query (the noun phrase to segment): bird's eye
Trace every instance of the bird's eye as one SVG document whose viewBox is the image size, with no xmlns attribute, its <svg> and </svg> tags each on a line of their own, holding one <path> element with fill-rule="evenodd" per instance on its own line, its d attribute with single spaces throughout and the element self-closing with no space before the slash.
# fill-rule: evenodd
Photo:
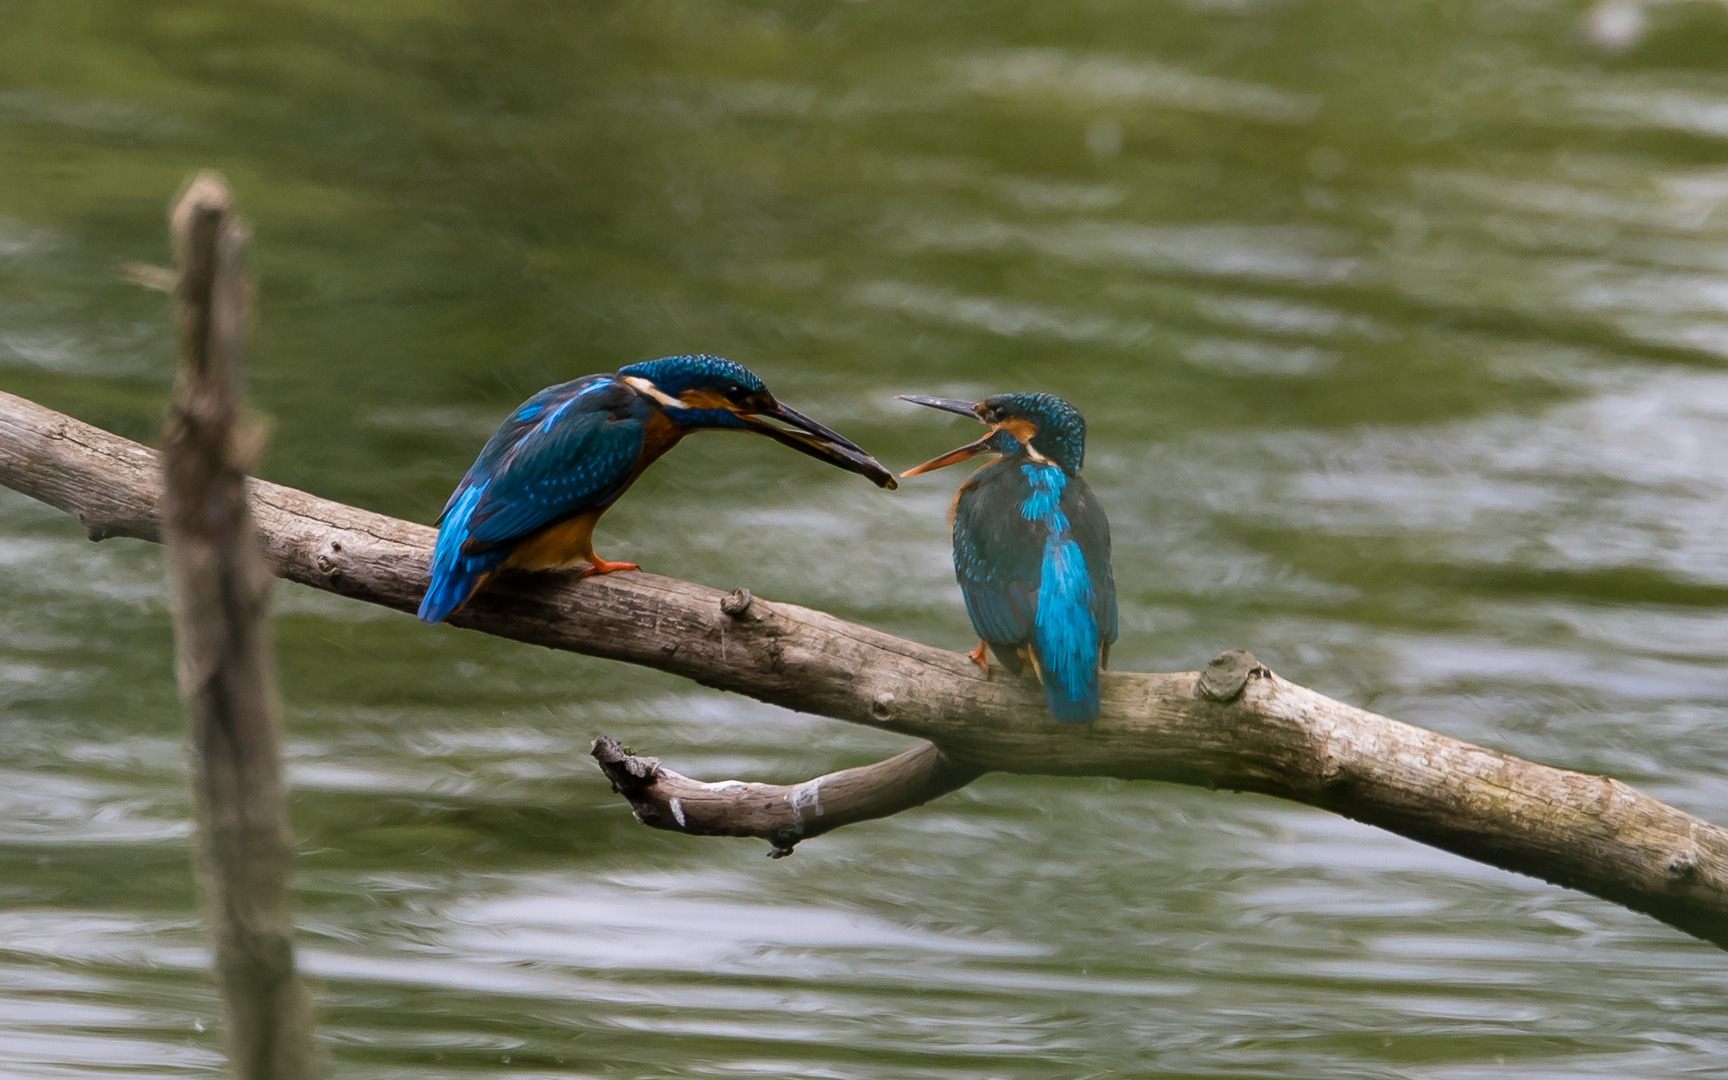
<svg viewBox="0 0 1728 1080">
<path fill-rule="evenodd" d="M 742 386 L 735 384 L 725 389 L 723 392 L 728 401 L 738 404 L 746 402 L 750 395 L 749 391 Z"/>
</svg>

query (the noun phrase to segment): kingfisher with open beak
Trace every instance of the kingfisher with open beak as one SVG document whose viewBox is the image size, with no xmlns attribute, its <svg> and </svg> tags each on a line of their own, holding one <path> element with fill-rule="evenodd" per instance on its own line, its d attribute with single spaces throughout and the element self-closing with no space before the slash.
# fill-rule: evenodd
<svg viewBox="0 0 1728 1080">
<path fill-rule="evenodd" d="M 984 437 L 900 474 L 907 478 L 987 453 L 998 456 L 975 471 L 959 488 L 951 510 L 955 572 L 980 645 L 968 655 L 989 675 L 988 649 L 1004 667 L 1017 674 L 1029 661 L 1042 685 L 1051 715 L 1060 722 L 1086 722 L 1095 719 L 1100 709 L 1099 674 L 1117 637 L 1117 611 L 1108 520 L 1081 474 L 1085 448 L 1085 422 L 1079 411 L 1062 399 L 1042 392 L 997 395 L 977 403 L 904 394 L 902 400 L 971 417 L 991 429 Z"/>
<path fill-rule="evenodd" d="M 505 569 L 548 570 L 581 567 L 581 576 L 639 569 L 634 563 L 606 561 L 593 551 L 593 531 L 599 518 L 649 466 L 686 435 L 700 430 L 733 430 L 759 433 L 815 458 L 859 474 L 890 490 L 897 486 L 892 474 L 853 442 L 776 400 L 756 374 L 734 362 L 710 355 L 684 355 L 632 364 L 613 374 L 594 374 L 544 389 L 519 406 L 490 438 L 440 514 L 429 587 L 418 610 L 419 619 L 436 624 L 460 607 L 495 574 Z"/>
</svg>

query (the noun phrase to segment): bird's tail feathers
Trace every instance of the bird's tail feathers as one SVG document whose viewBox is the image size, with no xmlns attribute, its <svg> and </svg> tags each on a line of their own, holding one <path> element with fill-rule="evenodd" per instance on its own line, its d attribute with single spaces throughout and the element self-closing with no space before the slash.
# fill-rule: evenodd
<svg viewBox="0 0 1728 1080">
<path fill-rule="evenodd" d="M 460 547 L 466 538 L 468 521 L 485 488 L 483 482 L 460 491 L 453 497 L 440 521 L 440 528 L 430 568 L 430 582 L 417 613 L 420 619 L 430 624 L 438 623 L 459 608 L 496 569 L 503 557 L 494 552 L 473 556 L 463 554 Z"/>
<path fill-rule="evenodd" d="M 440 573 L 435 570 L 432 580 L 417 612 L 419 619 L 430 624 L 437 624 L 462 606 L 491 573 L 490 568 L 476 568 L 464 566 L 447 573 Z"/>
<path fill-rule="evenodd" d="M 1047 665 L 1040 649 L 1034 648 L 1032 652 L 1033 667 L 1044 690 L 1048 708 L 1054 719 L 1063 723 L 1086 723 L 1095 720 L 1100 710 L 1099 669 L 1092 663 L 1074 664 L 1075 657 L 1065 657 L 1054 665 Z"/>
</svg>

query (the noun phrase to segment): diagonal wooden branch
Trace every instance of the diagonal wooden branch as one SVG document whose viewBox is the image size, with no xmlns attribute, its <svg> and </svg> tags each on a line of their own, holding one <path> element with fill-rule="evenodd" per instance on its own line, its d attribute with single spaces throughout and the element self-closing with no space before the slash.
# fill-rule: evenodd
<svg viewBox="0 0 1728 1080">
<path fill-rule="evenodd" d="M 823 775 L 796 785 L 787 786 L 730 780 L 707 784 L 662 767 L 657 759 L 633 755 L 605 735 L 594 741 L 591 752 L 616 791 L 629 801 L 635 815 L 644 825 L 693 835 L 755 837 L 771 842 L 770 858 L 790 856 L 796 844 L 848 824 L 889 816 L 920 805 L 972 782 L 983 770 L 951 761 L 928 741 L 883 762 Z"/>
<path fill-rule="evenodd" d="M 1490 864 L 1589 892 L 1654 916 L 1703 939 L 1728 948 L 1728 832 L 1610 779 L 1543 766 L 1354 708 L 1293 684 L 1237 656 L 1216 673 L 1106 673 L 1101 718 L 1084 728 L 1050 723 L 1037 687 L 1008 677 L 986 681 L 963 655 L 912 642 L 796 606 L 751 599 L 722 607 L 722 591 L 646 573 L 625 573 L 574 581 L 544 575 L 504 580 L 482 592 L 452 622 L 511 639 L 649 666 L 780 705 L 928 739 L 952 760 L 983 770 L 1150 779 L 1270 794 L 1327 809 Z M 22 399 L 0 393 L 0 482 L 76 515 L 91 535 L 157 538 L 158 463 L 153 451 Z M 401 610 L 414 610 L 424 588 L 434 530 L 254 480 L 253 507 L 272 567 L 282 577 Z"/>
</svg>

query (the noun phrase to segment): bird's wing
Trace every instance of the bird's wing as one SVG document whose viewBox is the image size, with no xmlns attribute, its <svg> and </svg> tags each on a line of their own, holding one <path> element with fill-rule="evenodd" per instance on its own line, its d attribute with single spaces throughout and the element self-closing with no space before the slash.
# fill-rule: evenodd
<svg viewBox="0 0 1728 1080">
<path fill-rule="evenodd" d="M 543 421 L 548 409 L 588 388 L 609 378 L 605 376 L 590 376 L 581 379 L 544 388 L 517 407 L 489 438 L 475 461 L 451 495 L 435 523 L 441 525 L 466 492 L 478 483 L 482 483 L 499 471 L 510 452 L 537 424 Z"/>
<path fill-rule="evenodd" d="M 975 630 L 987 643 L 1012 646 L 1028 642 L 1032 637 L 1042 570 L 1044 539 L 1043 527 L 1026 520 L 1018 511 L 1018 497 L 1013 489 L 1014 474 L 988 464 L 963 486 L 955 505 L 954 556 L 956 575 Z"/>
<path fill-rule="evenodd" d="M 631 388 L 609 377 L 589 378 L 544 391 L 522 405 L 491 439 L 452 500 L 452 504 L 469 488 L 485 485 L 467 518 L 461 551 L 471 555 L 494 549 L 586 510 L 606 505 L 628 487 L 642 453 L 645 431 L 639 400 Z"/>
<path fill-rule="evenodd" d="M 1118 614 L 1111 556 L 1111 540 L 1108 521 L 1102 506 L 1083 479 L 1077 476 L 1070 479 L 1064 494 L 1064 511 L 1070 522 L 1070 533 L 1084 556 L 1093 596 L 1093 611 L 1101 638 L 1106 643 L 1115 643 L 1118 635 Z"/>
</svg>

